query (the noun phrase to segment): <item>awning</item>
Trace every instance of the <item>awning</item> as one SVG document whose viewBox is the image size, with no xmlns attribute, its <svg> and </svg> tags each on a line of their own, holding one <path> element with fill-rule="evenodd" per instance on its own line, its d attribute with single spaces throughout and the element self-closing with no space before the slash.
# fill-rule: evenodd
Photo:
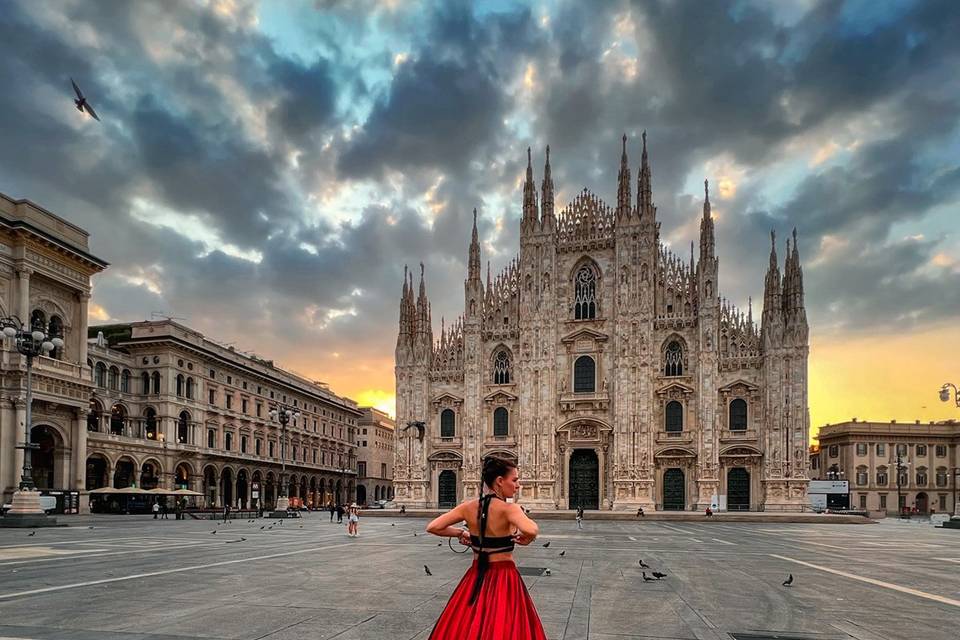
<svg viewBox="0 0 960 640">
<path fill-rule="evenodd" d="M 183 496 L 204 496 L 205 494 L 198 492 L 186 489 L 178 489 L 171 492 L 170 495 Z"/>
</svg>

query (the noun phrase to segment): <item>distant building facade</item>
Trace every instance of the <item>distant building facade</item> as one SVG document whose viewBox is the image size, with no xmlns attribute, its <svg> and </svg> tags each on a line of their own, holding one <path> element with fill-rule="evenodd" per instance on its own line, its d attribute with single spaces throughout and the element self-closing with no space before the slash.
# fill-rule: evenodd
<svg viewBox="0 0 960 640">
<path fill-rule="evenodd" d="M 356 493 L 356 429 L 362 414 L 353 400 L 336 395 L 325 386 L 274 366 L 272 361 L 238 352 L 176 322 L 163 320 L 90 327 L 90 336 L 103 335 L 103 340 L 91 340 L 87 364 L 93 372 L 93 390 L 88 398 L 86 467 L 83 486 L 89 490 L 101 487 L 184 488 L 203 493 L 207 506 L 218 507 L 228 504 L 235 508 L 273 507 L 279 494 L 282 450 L 286 464 L 286 485 L 292 502 L 314 507 L 332 501 L 349 502 Z M 286 446 L 281 450 L 281 425 L 269 417 L 270 408 L 280 403 L 300 412 L 301 418 L 286 425 Z"/>
<path fill-rule="evenodd" d="M 393 500 L 393 469 L 395 450 L 395 421 L 387 414 L 373 407 L 360 407 L 362 414 L 357 424 L 358 432 L 356 437 L 357 453 L 357 504 L 373 503 L 380 500 Z"/>
<path fill-rule="evenodd" d="M 411 276 L 404 276 L 396 351 L 397 445 L 394 483 L 399 503 L 419 507 L 445 507 L 478 494 L 481 458 L 492 453 L 518 461 L 523 479 L 521 501 L 538 508 L 701 510 L 717 501 L 731 509 L 799 510 L 807 502 L 808 390 L 808 337 L 801 264 L 795 237 L 788 241 L 782 276 L 775 248 L 771 247 L 760 327 L 754 323 L 752 309 L 742 312 L 720 297 L 719 268 L 709 196 L 705 197 L 699 232 L 699 255 L 686 260 L 661 242 L 645 136 L 635 206 L 631 198 L 631 180 L 624 139 L 615 209 L 585 189 L 557 214 L 548 152 L 541 190 L 537 190 L 529 157 L 523 191 L 519 254 L 497 277 L 483 281 L 476 216 L 468 252 L 463 315 L 434 335 L 422 264 L 418 291 Z"/>
<path fill-rule="evenodd" d="M 817 437 L 818 445 L 810 449 L 811 479 L 826 479 L 840 475 L 850 483 L 850 508 L 897 514 L 898 496 L 901 508 L 922 513 L 937 512 L 956 512 L 956 477 L 954 473 L 960 463 L 960 421 L 922 423 L 852 421 L 822 426 Z M 897 483 L 897 459 L 898 453 L 902 464 L 899 493 Z"/>
<path fill-rule="evenodd" d="M 30 440 L 39 447 L 31 452 L 34 484 L 42 489 L 83 487 L 87 454 L 86 414 L 92 387 L 91 371 L 87 364 L 87 320 L 92 276 L 109 266 L 105 261 L 90 254 L 87 232 L 28 200 L 16 200 L 0 193 L 0 315 L 17 317 L 27 325 L 37 324 L 64 339 L 65 347 L 34 359 L 32 370 L 33 407 Z M 8 502 L 20 482 L 24 451 L 15 447 L 24 441 L 26 414 L 26 358 L 17 352 L 12 339 L 2 338 L 2 359 L 0 365 L 0 488 L 4 502 Z"/>
</svg>

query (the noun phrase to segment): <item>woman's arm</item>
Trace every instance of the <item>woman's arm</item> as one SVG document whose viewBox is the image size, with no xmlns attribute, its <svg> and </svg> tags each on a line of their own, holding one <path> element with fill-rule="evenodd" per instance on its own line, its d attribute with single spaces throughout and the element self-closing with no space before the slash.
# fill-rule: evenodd
<svg viewBox="0 0 960 640">
<path fill-rule="evenodd" d="M 528 544 L 537 537 L 539 530 L 537 523 L 527 517 L 522 507 L 518 504 L 513 504 L 509 505 L 508 515 L 508 522 L 519 531 L 520 537 L 517 541 L 523 544 Z"/>
<path fill-rule="evenodd" d="M 464 530 L 462 528 L 452 526 L 464 520 L 461 510 L 463 506 L 462 504 L 439 516 L 427 525 L 426 532 L 442 537 L 460 537 Z"/>
</svg>

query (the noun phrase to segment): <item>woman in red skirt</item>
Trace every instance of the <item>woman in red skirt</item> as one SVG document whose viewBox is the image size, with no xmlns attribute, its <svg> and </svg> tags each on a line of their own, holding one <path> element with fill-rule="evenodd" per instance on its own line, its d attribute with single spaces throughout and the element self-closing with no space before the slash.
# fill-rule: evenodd
<svg viewBox="0 0 960 640">
<path fill-rule="evenodd" d="M 513 560 L 512 551 L 515 544 L 527 545 L 534 541 L 538 533 L 538 525 L 526 516 L 520 505 L 504 501 L 514 496 L 519 486 L 516 464 L 499 458 L 489 457 L 484 460 L 480 500 L 467 501 L 435 519 L 427 527 L 427 532 L 444 537 L 458 537 L 461 543 L 473 547 L 475 560 L 458 585 L 433 629 L 430 640 L 547 640 L 540 619 Z M 452 526 L 466 520 L 469 530 Z"/>
</svg>

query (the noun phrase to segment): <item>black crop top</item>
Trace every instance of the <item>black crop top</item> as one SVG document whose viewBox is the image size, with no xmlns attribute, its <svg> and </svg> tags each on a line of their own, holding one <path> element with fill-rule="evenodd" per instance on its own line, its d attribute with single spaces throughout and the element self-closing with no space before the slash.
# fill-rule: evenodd
<svg viewBox="0 0 960 640">
<path fill-rule="evenodd" d="M 494 553 L 512 551 L 514 547 L 514 541 L 510 536 L 494 537 L 485 536 L 487 525 L 487 519 L 490 502 L 495 498 L 499 498 L 494 494 L 487 494 L 480 497 L 479 502 L 479 536 L 471 535 L 471 547 L 477 554 L 477 572 L 470 598 L 469 603 L 474 604 L 479 594 L 489 563 L 489 554 Z"/>
</svg>

